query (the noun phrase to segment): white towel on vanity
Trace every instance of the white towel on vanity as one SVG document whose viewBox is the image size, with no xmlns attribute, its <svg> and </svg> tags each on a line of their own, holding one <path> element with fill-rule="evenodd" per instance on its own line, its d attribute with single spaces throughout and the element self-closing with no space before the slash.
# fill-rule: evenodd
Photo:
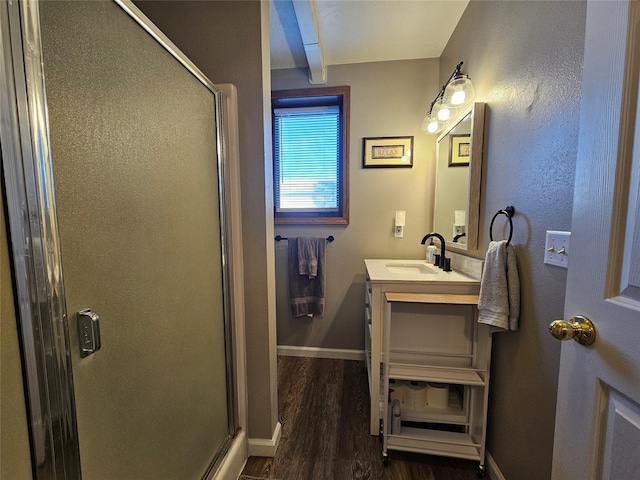
<svg viewBox="0 0 640 480">
<path fill-rule="evenodd" d="M 478 306 L 478 322 L 509 330 L 518 330 L 518 322 L 520 306 L 520 283 L 517 269 L 515 248 L 503 240 L 498 242 L 490 242 L 486 255 L 480 290 Z"/>
</svg>

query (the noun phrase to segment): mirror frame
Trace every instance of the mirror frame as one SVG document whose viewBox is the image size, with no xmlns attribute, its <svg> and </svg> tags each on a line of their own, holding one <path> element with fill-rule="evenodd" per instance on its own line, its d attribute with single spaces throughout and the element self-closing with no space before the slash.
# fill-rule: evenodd
<svg viewBox="0 0 640 480">
<path fill-rule="evenodd" d="M 481 102 L 475 102 L 461 112 L 438 137 L 436 143 L 436 151 L 438 151 L 437 145 L 471 112 L 471 147 L 469 165 L 468 196 L 466 222 L 466 244 L 461 244 L 446 240 L 446 249 L 471 250 L 477 249 L 478 244 L 482 170 L 484 146 L 484 131 L 486 104 Z M 438 206 L 434 203 L 434 232 L 435 230 L 435 210 Z"/>
</svg>

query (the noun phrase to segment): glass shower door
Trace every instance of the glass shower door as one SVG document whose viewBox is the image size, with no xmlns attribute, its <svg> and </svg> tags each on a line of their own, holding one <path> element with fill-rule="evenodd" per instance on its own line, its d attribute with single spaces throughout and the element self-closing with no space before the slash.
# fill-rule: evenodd
<svg viewBox="0 0 640 480">
<path fill-rule="evenodd" d="M 106 1 L 44 1 L 39 5 L 53 175 L 69 328 L 82 477 L 86 479 L 202 479 L 218 451 L 233 432 L 228 402 L 223 273 L 215 92 L 187 69 L 115 2 Z M 101 349 L 87 357 L 79 355 L 78 313 L 87 308 L 99 316 Z"/>
</svg>

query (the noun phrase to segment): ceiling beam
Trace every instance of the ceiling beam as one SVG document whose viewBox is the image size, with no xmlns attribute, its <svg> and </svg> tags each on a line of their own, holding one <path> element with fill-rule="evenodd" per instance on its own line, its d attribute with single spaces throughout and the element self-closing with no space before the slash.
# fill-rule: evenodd
<svg viewBox="0 0 640 480">
<path fill-rule="evenodd" d="M 309 84 L 325 84 L 327 81 L 327 68 L 324 60 L 322 48 L 315 9 L 315 0 L 294 0 L 292 1 L 309 68 Z"/>
</svg>

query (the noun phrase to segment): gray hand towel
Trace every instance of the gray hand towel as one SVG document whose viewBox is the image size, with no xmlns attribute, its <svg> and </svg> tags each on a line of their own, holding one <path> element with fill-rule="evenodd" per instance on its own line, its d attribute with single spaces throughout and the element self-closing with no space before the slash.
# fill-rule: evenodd
<svg viewBox="0 0 640 480">
<path fill-rule="evenodd" d="M 486 255 L 481 284 L 478 307 L 478 322 L 509 330 L 517 330 L 520 305 L 520 286 L 517 268 L 515 248 L 504 240 L 497 242 L 490 242 Z"/>
<path fill-rule="evenodd" d="M 301 269 L 300 263 L 300 243 L 309 244 L 308 237 L 288 237 L 288 258 L 289 286 L 291 309 L 293 316 L 297 317 L 306 315 L 310 316 L 317 315 L 323 315 L 325 302 L 325 270 L 326 264 L 325 253 L 326 239 L 320 236 L 314 239 L 315 248 L 312 252 L 317 261 L 306 262 L 305 268 Z M 310 251 L 303 248 L 303 256 Z M 311 263 L 315 266 L 310 268 Z"/>
<path fill-rule="evenodd" d="M 323 255 L 326 242 L 325 237 L 315 237 L 301 236 L 297 238 L 298 250 L 298 264 L 299 274 L 308 276 L 310 278 L 314 278 L 317 276 L 319 257 Z"/>
</svg>

